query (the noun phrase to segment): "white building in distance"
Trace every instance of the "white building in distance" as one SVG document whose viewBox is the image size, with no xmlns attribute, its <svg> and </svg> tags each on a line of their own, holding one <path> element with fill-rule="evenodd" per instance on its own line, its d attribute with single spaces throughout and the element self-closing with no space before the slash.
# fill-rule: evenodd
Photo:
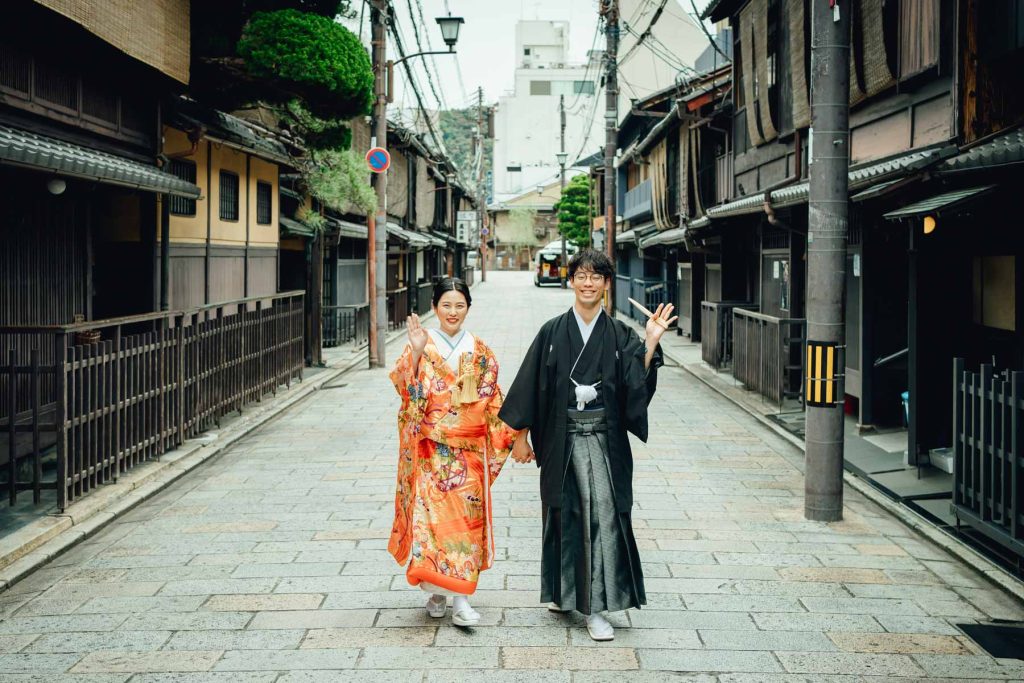
<svg viewBox="0 0 1024 683">
<path fill-rule="evenodd" d="M 559 96 L 565 95 L 566 117 L 565 148 L 570 166 L 577 160 L 602 151 L 605 138 L 605 98 L 602 84 L 604 69 L 604 50 L 594 50 L 573 62 L 568 43 L 569 25 L 566 21 L 521 20 L 516 27 L 516 65 L 514 90 L 499 99 L 495 117 L 494 139 L 493 201 L 499 203 L 558 179 L 557 154 L 560 148 Z M 619 89 L 618 117 L 620 121 L 629 113 L 632 100 L 639 100 L 694 75 L 694 63 L 710 44 L 697 22 L 686 13 L 678 1 L 620 0 Z M 602 49 L 606 40 L 601 34 L 595 44 Z M 568 170 L 567 179 L 576 173 Z"/>
<path fill-rule="evenodd" d="M 600 146 L 603 133 L 603 121 L 595 111 L 602 52 L 593 52 L 583 64 L 570 62 L 568 37 L 569 25 L 564 21 L 522 20 L 516 26 L 516 66 L 514 91 L 500 98 L 495 115 L 493 180 L 495 202 L 501 202 L 533 188 L 546 186 L 558 178 L 559 169 L 556 156 L 560 149 L 560 100 L 563 95 L 566 111 L 565 149 L 570 164 L 579 157 L 589 155 Z"/>
</svg>

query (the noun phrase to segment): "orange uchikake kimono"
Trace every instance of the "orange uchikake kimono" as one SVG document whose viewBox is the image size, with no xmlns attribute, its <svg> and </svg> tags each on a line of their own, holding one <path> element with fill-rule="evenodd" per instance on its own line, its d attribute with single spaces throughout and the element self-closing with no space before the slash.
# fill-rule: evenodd
<svg viewBox="0 0 1024 683">
<path fill-rule="evenodd" d="M 517 433 L 497 418 L 503 399 L 498 383 L 498 364 L 491 350 L 478 338 L 474 338 L 474 352 L 461 354 L 455 372 L 444 360 L 431 340 L 426 346 L 417 368 L 413 368 L 411 348 L 407 345 L 390 376 L 403 402 L 398 415 L 399 455 L 394 521 L 388 549 L 400 565 L 408 562 L 407 577 L 410 584 L 468 595 L 475 592 L 480 571 L 492 567 L 494 556 L 490 488 L 506 460 Z"/>
</svg>

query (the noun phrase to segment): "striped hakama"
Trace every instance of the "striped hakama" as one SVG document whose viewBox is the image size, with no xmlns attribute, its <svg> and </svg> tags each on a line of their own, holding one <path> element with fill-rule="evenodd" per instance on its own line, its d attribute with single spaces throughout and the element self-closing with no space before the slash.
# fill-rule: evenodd
<svg viewBox="0 0 1024 683">
<path fill-rule="evenodd" d="M 606 424 L 603 410 L 589 411 L 569 410 L 567 426 L 568 456 L 562 484 L 561 508 L 546 506 L 543 513 L 542 584 L 541 602 L 553 602 L 563 609 L 574 609 L 584 614 L 623 610 L 647 604 L 641 567 L 629 513 L 616 511 L 615 496 L 611 478 Z"/>
</svg>

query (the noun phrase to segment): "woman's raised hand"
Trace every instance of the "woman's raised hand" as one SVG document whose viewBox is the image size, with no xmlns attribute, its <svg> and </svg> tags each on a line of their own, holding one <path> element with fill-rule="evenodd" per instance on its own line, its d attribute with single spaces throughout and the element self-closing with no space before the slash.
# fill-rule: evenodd
<svg viewBox="0 0 1024 683">
<path fill-rule="evenodd" d="M 428 333 L 421 325 L 417 314 L 413 314 L 407 317 L 407 333 L 410 345 L 415 356 L 417 357 L 422 354 L 428 340 Z"/>
</svg>

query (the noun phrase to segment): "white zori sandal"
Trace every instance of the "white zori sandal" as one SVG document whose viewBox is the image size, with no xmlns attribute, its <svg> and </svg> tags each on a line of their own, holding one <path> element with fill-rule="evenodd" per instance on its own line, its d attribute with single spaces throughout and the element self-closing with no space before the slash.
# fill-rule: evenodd
<svg viewBox="0 0 1024 683">
<path fill-rule="evenodd" d="M 453 609 L 452 620 L 453 624 L 464 627 L 475 626 L 480 622 L 481 615 L 472 608 L 465 596 L 456 596 L 453 601 Z"/>
<path fill-rule="evenodd" d="M 594 641 L 610 641 L 614 639 L 614 628 L 602 615 L 598 614 L 587 615 L 586 622 L 588 633 Z"/>
<path fill-rule="evenodd" d="M 434 594 L 428 600 L 425 606 L 426 611 L 429 616 L 433 618 L 442 618 L 446 615 L 447 601 L 446 596 Z"/>
</svg>

